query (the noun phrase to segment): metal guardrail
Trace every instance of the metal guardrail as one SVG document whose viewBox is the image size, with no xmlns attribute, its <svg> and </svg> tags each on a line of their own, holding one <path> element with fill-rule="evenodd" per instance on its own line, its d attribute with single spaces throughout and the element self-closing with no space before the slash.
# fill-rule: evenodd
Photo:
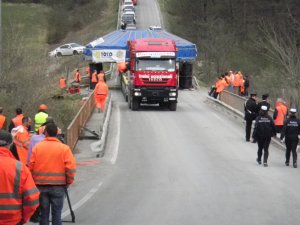
<svg viewBox="0 0 300 225">
<path fill-rule="evenodd" d="M 67 146 L 68 144 L 71 149 L 75 149 L 74 148 L 79 138 L 80 132 L 81 132 L 81 128 L 85 125 L 94 109 L 95 105 L 95 101 L 93 95 L 94 92 L 92 92 L 89 96 L 85 103 L 82 106 L 79 111 L 70 124 L 67 129 Z"/>
<path fill-rule="evenodd" d="M 221 92 L 219 96 L 219 100 L 225 103 L 235 109 L 243 113 L 244 113 L 244 105 L 247 98 L 234 94 L 228 91 L 225 90 Z M 269 110 L 269 115 L 272 116 L 273 116 L 274 110 L 272 109 Z M 258 101 L 259 103 L 259 100 Z"/>
</svg>

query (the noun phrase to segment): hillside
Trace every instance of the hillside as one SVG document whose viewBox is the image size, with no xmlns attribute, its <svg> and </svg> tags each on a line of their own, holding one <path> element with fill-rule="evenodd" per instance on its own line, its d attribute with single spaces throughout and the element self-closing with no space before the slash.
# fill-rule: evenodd
<svg viewBox="0 0 300 225">
<path fill-rule="evenodd" d="M 2 45 L 2 64 L 0 76 L 1 84 L 0 106 L 4 107 L 5 113 L 9 118 L 14 116 L 14 111 L 16 107 L 21 107 L 26 114 L 32 117 L 36 113 L 38 105 L 42 103 L 48 103 L 50 113 L 61 127 L 66 128 L 80 107 L 81 96 L 66 97 L 63 101 L 53 100 L 51 97 L 59 91 L 58 84 L 58 80 L 61 75 L 66 75 L 67 67 L 71 71 L 77 67 L 85 66 L 86 65 L 81 56 L 67 57 L 56 59 L 52 59 L 48 57 L 48 52 L 59 45 L 69 42 L 77 42 L 84 45 L 95 38 L 103 35 L 115 29 L 117 24 L 118 0 L 107 1 L 103 0 L 80 1 L 76 0 L 56 1 L 8 1 L 16 3 L 2 3 L 2 24 L 3 28 Z"/>
<path fill-rule="evenodd" d="M 172 32 L 184 37 L 189 40 L 197 43 L 199 53 L 199 57 L 196 66 L 196 74 L 200 79 L 208 84 L 212 83 L 216 77 L 229 70 L 240 70 L 245 74 L 249 75 L 251 79 L 251 89 L 261 94 L 269 92 L 273 98 L 279 97 L 283 97 L 299 105 L 300 93 L 299 94 L 300 86 L 299 80 L 300 76 L 300 59 L 299 55 L 300 39 L 300 2 L 296 0 L 246 0 L 242 1 L 238 0 L 159 0 L 161 8 L 163 9 L 166 27 Z"/>
</svg>

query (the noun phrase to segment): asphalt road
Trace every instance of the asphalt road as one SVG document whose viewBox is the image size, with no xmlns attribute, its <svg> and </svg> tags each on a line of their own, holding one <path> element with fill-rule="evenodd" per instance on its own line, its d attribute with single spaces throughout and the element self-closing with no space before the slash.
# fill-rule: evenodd
<svg viewBox="0 0 300 225">
<path fill-rule="evenodd" d="M 171 112 L 164 108 L 144 106 L 137 112 L 130 111 L 121 93 L 113 90 L 113 110 L 105 157 L 101 161 L 100 165 L 92 166 L 88 176 L 93 177 L 94 189 L 93 196 L 76 210 L 78 224 L 113 225 L 131 225 L 136 224 L 151 225 L 155 224 L 174 225 L 188 224 L 193 225 L 203 224 L 207 225 L 222 224 L 239 225 L 243 224 L 284 225 L 300 224 L 300 218 L 298 214 L 300 207 L 300 197 L 298 188 L 300 184 L 299 170 L 284 166 L 284 152 L 274 146 L 270 146 L 270 159 L 268 168 L 257 165 L 255 161 L 257 145 L 244 142 L 244 130 L 243 125 L 232 117 L 224 114 L 208 106 L 205 102 L 205 92 L 193 91 L 181 91 L 177 112 Z M 87 182 L 79 181 L 78 187 L 85 191 Z M 77 194 L 73 194 L 75 203 Z"/>
<path fill-rule="evenodd" d="M 299 170 L 284 166 L 284 152 L 275 146 L 270 147 L 269 167 L 265 168 L 255 163 L 257 146 L 244 140 L 244 125 L 233 117 L 215 109 L 205 102 L 206 96 L 206 91 L 180 91 L 177 112 L 171 112 L 167 109 L 156 107 L 144 106 L 138 111 L 130 111 L 120 91 L 111 92 L 113 106 L 104 158 L 95 158 L 95 154 L 90 151 L 91 140 L 80 142 L 79 152 L 76 156 L 78 164 L 76 181 L 69 190 L 72 203 L 76 216 L 76 224 L 85 225 L 241 225 L 295 225 L 300 224 L 299 212 L 300 208 L 300 198 L 299 189 L 300 183 Z M 150 25 L 159 25 L 160 18 L 154 0 L 139 0 L 137 11 L 138 28 L 146 28 Z M 64 220 L 71 220 L 66 203 L 63 213 Z"/>
</svg>

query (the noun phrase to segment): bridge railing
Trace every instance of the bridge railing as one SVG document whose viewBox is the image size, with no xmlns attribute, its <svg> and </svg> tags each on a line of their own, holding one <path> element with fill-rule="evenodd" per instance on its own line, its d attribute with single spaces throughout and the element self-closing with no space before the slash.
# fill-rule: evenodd
<svg viewBox="0 0 300 225">
<path fill-rule="evenodd" d="M 76 115 L 73 120 L 70 124 L 67 129 L 67 144 L 71 147 L 69 148 L 74 149 L 80 135 L 81 129 L 86 123 L 90 117 L 94 109 L 95 105 L 95 101 L 93 95 L 94 92 L 92 92 L 88 97 L 88 98 L 84 103 L 77 114 Z"/>
</svg>

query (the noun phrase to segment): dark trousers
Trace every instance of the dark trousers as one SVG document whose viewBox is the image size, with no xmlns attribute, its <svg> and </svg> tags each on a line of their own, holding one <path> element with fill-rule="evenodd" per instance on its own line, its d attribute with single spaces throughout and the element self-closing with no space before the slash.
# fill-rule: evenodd
<svg viewBox="0 0 300 225">
<path fill-rule="evenodd" d="M 264 151 L 263 163 L 267 163 L 268 158 L 269 154 L 269 151 L 268 150 L 271 139 L 271 137 L 267 137 L 269 138 L 258 138 L 257 140 L 258 148 L 257 157 L 258 161 L 261 161 L 262 155 Z"/>
<path fill-rule="evenodd" d="M 282 131 L 283 125 L 279 125 L 275 126 L 276 133 L 281 133 Z"/>
<path fill-rule="evenodd" d="M 246 120 L 246 140 L 249 141 L 250 140 L 251 132 L 252 124 L 252 120 Z"/>
<path fill-rule="evenodd" d="M 296 140 L 290 140 L 286 139 L 285 141 L 286 147 L 286 163 L 289 163 L 290 159 L 290 155 L 292 151 L 293 160 L 293 164 L 297 163 L 297 151 L 298 139 Z"/>
<path fill-rule="evenodd" d="M 38 188 L 40 192 L 40 207 L 41 219 L 39 224 L 42 225 L 49 225 L 49 220 L 50 208 L 51 206 L 52 218 L 52 225 L 60 225 L 62 224 L 61 219 L 61 214 L 63 207 L 64 198 L 65 190 L 65 186 L 38 186 Z"/>
</svg>

